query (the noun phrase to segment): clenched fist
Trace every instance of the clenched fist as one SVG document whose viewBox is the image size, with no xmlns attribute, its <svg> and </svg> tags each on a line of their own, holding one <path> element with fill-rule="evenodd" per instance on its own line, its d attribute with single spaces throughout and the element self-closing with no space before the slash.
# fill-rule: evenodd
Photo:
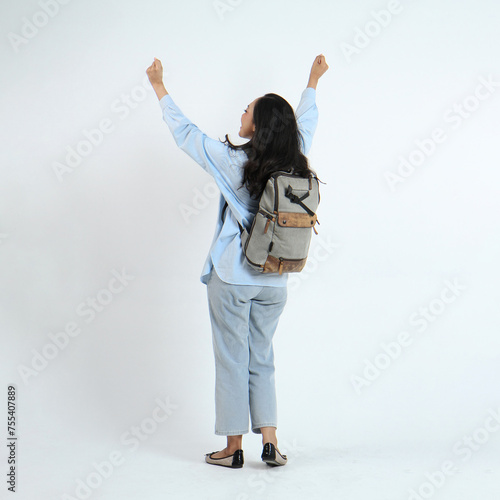
<svg viewBox="0 0 500 500">
<path fill-rule="evenodd" d="M 317 80 L 318 79 L 329 69 L 329 67 L 326 62 L 325 58 L 326 57 L 322 54 L 315 58 L 311 71 L 310 77 Z"/>
<path fill-rule="evenodd" d="M 154 61 L 151 66 L 147 68 L 146 72 L 151 83 L 153 85 L 162 83 L 163 73 L 163 68 L 160 60 L 154 57 Z"/>
</svg>

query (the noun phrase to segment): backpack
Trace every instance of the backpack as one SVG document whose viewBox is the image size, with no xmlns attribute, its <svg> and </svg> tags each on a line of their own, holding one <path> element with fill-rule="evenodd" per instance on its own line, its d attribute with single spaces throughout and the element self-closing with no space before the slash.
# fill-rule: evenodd
<svg viewBox="0 0 500 500">
<path fill-rule="evenodd" d="M 264 273 L 284 273 L 299 272 L 305 267 L 313 229 L 317 235 L 315 224 L 319 222 L 315 213 L 320 201 L 318 177 L 312 176 L 305 178 L 289 172 L 279 171 L 270 175 L 259 201 L 259 206 L 249 231 L 240 226 L 242 250 L 247 262 L 254 270 Z"/>
</svg>

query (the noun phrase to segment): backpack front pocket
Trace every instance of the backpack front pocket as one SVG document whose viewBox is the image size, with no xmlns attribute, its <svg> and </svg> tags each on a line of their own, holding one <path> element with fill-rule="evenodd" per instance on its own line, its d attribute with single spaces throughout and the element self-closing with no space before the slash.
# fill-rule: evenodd
<svg viewBox="0 0 500 500">
<path fill-rule="evenodd" d="M 277 273 L 281 275 L 283 272 L 287 273 L 296 272 L 300 272 L 304 267 L 308 258 L 298 259 L 287 259 L 279 258 L 269 255 L 266 261 L 264 266 L 263 273 Z"/>
</svg>

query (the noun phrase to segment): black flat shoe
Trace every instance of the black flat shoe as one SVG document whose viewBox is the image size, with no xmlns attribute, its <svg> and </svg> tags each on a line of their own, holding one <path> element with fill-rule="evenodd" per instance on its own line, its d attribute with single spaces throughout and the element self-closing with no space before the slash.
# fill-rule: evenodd
<svg viewBox="0 0 500 500">
<path fill-rule="evenodd" d="M 269 442 L 264 445 L 263 450 L 261 457 L 264 462 L 268 465 L 273 466 L 281 466 L 287 464 L 287 456 L 280 453 L 273 444 Z"/>
<path fill-rule="evenodd" d="M 205 455 L 205 461 L 210 464 L 219 465 L 232 468 L 242 468 L 244 463 L 243 450 L 241 449 L 235 451 L 235 453 L 226 457 L 218 458 L 212 458 L 211 455 L 219 452 L 215 451 L 211 453 Z"/>
</svg>

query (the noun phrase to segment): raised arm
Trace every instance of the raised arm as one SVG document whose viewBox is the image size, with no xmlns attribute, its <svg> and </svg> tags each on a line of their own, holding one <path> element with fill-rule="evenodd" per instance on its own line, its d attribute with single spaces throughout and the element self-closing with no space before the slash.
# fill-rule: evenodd
<svg viewBox="0 0 500 500">
<path fill-rule="evenodd" d="M 213 177 L 223 196 L 230 206 L 234 215 L 246 225 L 245 213 L 240 213 L 239 205 L 250 206 L 251 202 L 245 190 L 240 190 L 242 179 L 242 173 L 239 162 L 235 161 L 236 153 L 219 140 L 211 139 L 188 118 L 184 114 L 172 99 L 171 95 L 167 92 L 163 83 L 163 69 L 160 61 L 156 57 L 154 62 L 146 71 L 158 98 L 163 117 L 171 132 L 174 140 L 178 147 L 186 153 Z"/>
<path fill-rule="evenodd" d="M 219 141 L 210 138 L 204 133 L 190 120 L 184 114 L 174 102 L 163 83 L 163 69 L 160 61 L 156 57 L 154 62 L 146 71 L 159 100 L 164 120 L 167 124 L 177 145 L 199 164 L 205 170 L 214 177 L 221 176 L 225 179 L 227 184 L 233 186 L 237 184 L 238 176 L 234 169 L 230 166 L 231 160 L 231 153 L 226 145 Z"/>
<path fill-rule="evenodd" d="M 297 125 L 302 139 L 302 152 L 306 155 L 308 154 L 312 144 L 312 140 L 318 123 L 318 109 L 315 102 L 316 94 L 316 88 L 319 78 L 327 71 L 328 67 L 323 55 L 316 57 L 312 67 L 307 88 L 303 91 L 300 102 L 295 111 L 297 121 Z"/>
</svg>

